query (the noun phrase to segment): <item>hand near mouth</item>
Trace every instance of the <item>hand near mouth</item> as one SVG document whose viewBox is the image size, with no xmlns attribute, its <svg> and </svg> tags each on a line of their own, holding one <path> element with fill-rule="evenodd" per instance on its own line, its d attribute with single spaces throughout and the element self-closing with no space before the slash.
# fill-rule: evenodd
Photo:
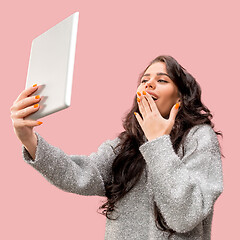
<svg viewBox="0 0 240 240">
<path fill-rule="evenodd" d="M 143 95 L 139 96 L 138 99 L 140 99 L 138 102 L 139 109 L 142 115 L 143 119 L 141 117 L 138 113 L 135 112 L 135 115 L 141 127 L 144 132 L 146 137 L 149 141 L 159 137 L 163 135 L 168 135 L 171 131 L 175 122 L 175 119 L 178 112 L 179 103 L 175 104 L 172 108 L 170 112 L 169 119 L 167 119 L 163 118 L 158 109 L 156 104 L 151 96 L 151 95 L 144 91 L 143 90 Z M 176 106 L 177 108 L 174 107 Z"/>
</svg>

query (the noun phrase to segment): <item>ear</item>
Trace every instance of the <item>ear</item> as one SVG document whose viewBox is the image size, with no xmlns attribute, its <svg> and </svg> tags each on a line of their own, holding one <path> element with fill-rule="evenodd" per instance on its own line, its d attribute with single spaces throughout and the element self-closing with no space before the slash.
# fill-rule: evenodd
<svg viewBox="0 0 240 240">
<path fill-rule="evenodd" d="M 176 103 L 179 102 L 181 102 L 181 97 L 182 95 L 178 89 L 178 91 L 177 99 Z"/>
</svg>

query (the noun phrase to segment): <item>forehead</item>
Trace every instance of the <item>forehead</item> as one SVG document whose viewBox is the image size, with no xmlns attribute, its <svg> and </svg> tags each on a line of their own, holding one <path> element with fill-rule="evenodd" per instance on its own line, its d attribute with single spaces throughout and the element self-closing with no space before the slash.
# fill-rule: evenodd
<svg viewBox="0 0 240 240">
<path fill-rule="evenodd" d="M 153 73 L 153 74 L 158 72 L 162 72 L 167 73 L 166 68 L 166 66 L 164 62 L 156 62 L 149 66 L 145 73 Z"/>
<path fill-rule="evenodd" d="M 147 70 L 145 71 L 143 76 L 150 76 L 154 75 L 152 76 L 159 75 L 168 76 L 170 79 L 170 77 L 167 72 L 165 63 L 163 62 L 156 62 L 149 66 Z"/>
</svg>

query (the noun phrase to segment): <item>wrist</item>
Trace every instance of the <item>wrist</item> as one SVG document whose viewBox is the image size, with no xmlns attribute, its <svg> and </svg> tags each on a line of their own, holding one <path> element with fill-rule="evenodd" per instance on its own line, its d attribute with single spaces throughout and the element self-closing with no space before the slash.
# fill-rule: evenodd
<svg viewBox="0 0 240 240">
<path fill-rule="evenodd" d="M 170 135 L 167 133 L 161 133 L 163 134 L 159 134 L 156 136 L 148 138 L 148 142 L 149 141 L 159 138 L 157 137 L 160 137 L 164 135 Z"/>
<path fill-rule="evenodd" d="M 33 159 L 34 160 L 35 160 L 35 156 L 37 145 L 37 137 L 35 133 L 31 136 L 33 137 L 28 138 L 28 141 L 23 142 L 24 147 L 25 147 Z"/>
<path fill-rule="evenodd" d="M 32 134 L 32 135 L 25 140 L 23 141 L 22 142 L 23 145 L 27 145 L 35 143 L 36 145 L 37 141 L 37 137 L 35 133 Z"/>
</svg>

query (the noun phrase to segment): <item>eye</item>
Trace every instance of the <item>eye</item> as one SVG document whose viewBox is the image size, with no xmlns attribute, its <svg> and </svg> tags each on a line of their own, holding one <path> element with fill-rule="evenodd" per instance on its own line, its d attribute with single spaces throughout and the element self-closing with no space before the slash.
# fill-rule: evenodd
<svg viewBox="0 0 240 240">
<path fill-rule="evenodd" d="M 162 81 L 167 83 L 167 81 L 160 79 L 157 81 Z M 149 80 L 142 80 L 141 83 L 148 81 Z"/>
</svg>

